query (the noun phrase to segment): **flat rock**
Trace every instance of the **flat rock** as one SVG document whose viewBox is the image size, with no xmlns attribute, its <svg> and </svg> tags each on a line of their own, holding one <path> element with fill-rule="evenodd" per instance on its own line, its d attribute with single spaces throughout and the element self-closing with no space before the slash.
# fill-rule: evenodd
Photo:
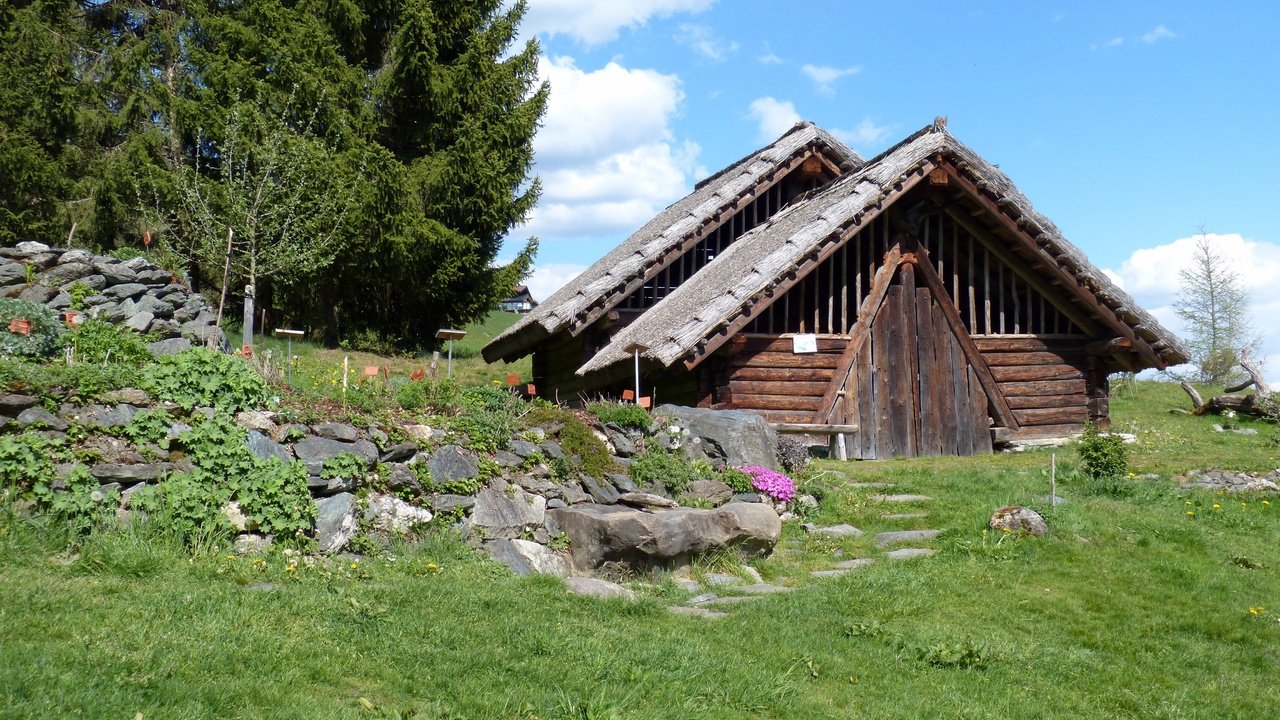
<svg viewBox="0 0 1280 720">
<path fill-rule="evenodd" d="M 287 448 L 273 440 L 258 430 L 248 430 L 246 444 L 253 455 L 258 458 L 264 459 L 274 457 L 286 463 L 291 462 L 293 457 Z"/>
<path fill-rule="evenodd" d="M 823 578 L 843 576 L 853 571 L 851 568 L 836 568 L 834 569 L 824 569 L 811 571 L 810 575 L 814 577 Z"/>
<path fill-rule="evenodd" d="M 166 463 L 137 464 L 99 463 L 90 467 L 90 474 L 101 482 L 117 482 L 123 485 L 129 485 L 141 482 L 158 480 L 173 470 L 173 464 Z"/>
<path fill-rule="evenodd" d="M 354 443 L 360 438 L 358 430 L 352 426 L 347 424 L 332 422 L 325 422 L 313 426 L 313 431 L 317 436 L 343 442 Z"/>
<path fill-rule="evenodd" d="M 236 414 L 234 419 L 236 423 L 242 427 L 253 430 L 257 430 L 268 435 L 274 435 L 279 431 L 275 421 L 276 413 L 268 411 L 243 411 Z"/>
<path fill-rule="evenodd" d="M 151 404 L 152 400 L 149 394 L 143 390 L 138 388 L 121 388 L 121 389 L 109 391 L 101 394 L 101 398 L 105 401 L 118 404 L 122 403 L 137 406 L 143 406 Z"/>
<path fill-rule="evenodd" d="M 569 577 L 564 580 L 569 592 L 582 596 L 607 599 L 618 598 L 629 600 L 635 600 L 634 593 L 629 589 L 615 583 L 600 579 L 585 577 Z"/>
<path fill-rule="evenodd" d="M 520 537 L 522 533 L 542 525 L 546 516 L 546 500 L 541 496 L 527 493 L 517 485 L 511 485 L 501 480 L 497 480 L 477 492 L 471 518 L 471 526 L 483 540 L 511 539 Z"/>
<path fill-rule="evenodd" d="M 57 431 L 63 431 L 70 427 L 67 423 L 52 413 L 39 406 L 34 406 L 21 411 L 16 419 L 20 427 L 27 428 L 32 426 L 45 427 Z"/>
<path fill-rule="evenodd" d="M 382 452 L 379 461 L 385 463 L 399 463 L 410 459 L 419 452 L 419 446 L 413 443 L 396 443 Z"/>
<path fill-rule="evenodd" d="M 526 459 L 541 452 L 537 444 L 521 440 L 511 440 L 509 447 L 510 451 L 514 453 L 523 459 Z"/>
<path fill-rule="evenodd" d="M 901 503 L 931 501 L 933 497 L 921 494 L 876 494 L 869 497 L 871 500 L 879 502 L 886 502 Z"/>
<path fill-rule="evenodd" d="M 742 584 L 743 580 L 739 576 L 720 573 L 709 573 L 704 577 L 705 581 L 708 585 L 717 586 L 733 585 Z"/>
<path fill-rule="evenodd" d="M 438 513 L 448 513 L 460 510 L 467 510 L 473 508 L 476 503 L 476 499 L 471 496 L 448 494 L 439 494 L 428 497 L 428 503 L 432 510 Z"/>
<path fill-rule="evenodd" d="M 581 486 L 576 482 L 570 481 L 558 486 L 558 492 L 569 505 L 588 504 L 594 502 L 591 496 L 583 490 Z"/>
<path fill-rule="evenodd" d="M 717 599 L 719 596 L 713 593 L 703 593 L 691 598 L 687 601 L 689 605 L 700 605 Z"/>
<path fill-rule="evenodd" d="M 581 473 L 580 478 L 581 484 L 584 489 L 591 497 L 594 502 L 604 504 L 613 504 L 618 502 L 620 495 L 611 483 L 601 481 L 591 476 Z"/>
<path fill-rule="evenodd" d="M 357 530 L 357 522 L 355 514 L 355 496 L 350 493 L 341 493 L 335 496 L 314 500 L 317 509 L 316 526 L 316 540 L 317 550 L 322 553 L 331 554 L 342 550 Z"/>
<path fill-rule="evenodd" d="M 887 513 L 882 515 L 882 518 L 889 520 L 894 520 L 915 519 L 927 517 L 928 513 L 924 512 L 911 512 L 907 513 Z"/>
<path fill-rule="evenodd" d="M 135 298 L 144 294 L 148 289 L 146 285 L 139 283 L 123 283 L 105 289 L 102 294 L 109 298 L 118 299 L 128 299 Z"/>
<path fill-rule="evenodd" d="M 518 575 L 539 574 L 563 577 L 568 574 L 568 565 L 564 558 L 538 543 L 520 539 L 500 539 L 485 543 L 484 547 L 494 559 Z"/>
<path fill-rule="evenodd" d="M 812 523 L 805 523 L 802 527 L 806 533 L 837 538 L 859 537 L 864 534 L 860 529 L 848 524 L 842 524 L 831 526 L 818 526 Z"/>
<path fill-rule="evenodd" d="M 291 448 L 297 458 L 308 465 L 314 472 L 318 472 L 318 466 L 322 466 L 325 461 L 332 459 L 343 453 L 357 454 L 355 444 L 316 436 L 311 436 L 294 443 Z"/>
<path fill-rule="evenodd" d="M 627 492 L 620 495 L 618 501 L 623 504 L 635 507 L 643 508 L 647 507 L 652 508 L 673 508 L 678 507 L 678 503 L 668 498 L 656 494 L 640 492 Z"/>
<path fill-rule="evenodd" d="M 781 521 L 772 509 L 760 504 L 731 503 L 716 509 L 677 508 L 665 510 L 647 511 L 615 505 L 584 504 L 553 510 L 551 515 L 562 532 L 569 536 L 573 563 L 581 569 L 592 569 L 605 562 L 620 562 L 645 567 L 675 564 L 705 553 L 718 550 L 735 550 L 747 553 L 763 553 L 772 549 L 781 534 Z"/>
<path fill-rule="evenodd" d="M 699 607 L 669 606 L 669 611 L 675 614 L 710 619 L 716 619 L 726 617 L 727 613 Z"/>
<path fill-rule="evenodd" d="M 936 550 L 927 548 L 901 548 L 901 549 L 890 551 L 885 554 L 886 558 L 893 560 L 909 559 L 932 556 L 936 553 Z"/>
<path fill-rule="evenodd" d="M 177 337 L 173 337 L 149 343 L 148 348 L 155 356 L 169 356 L 178 354 L 193 347 L 191 341 L 185 338 Z"/>
<path fill-rule="evenodd" d="M 60 412 L 61 416 L 74 422 L 91 427 L 108 428 L 122 427 L 130 423 L 138 409 L 132 406 L 123 404 L 111 407 L 100 405 L 91 405 L 80 408 L 71 408 L 68 414 Z"/>
<path fill-rule="evenodd" d="M 923 530 L 914 530 L 883 532 L 876 534 L 875 539 L 876 547 L 883 548 L 902 543 L 928 541 L 937 537 L 943 531 L 935 529 L 927 529 Z"/>
<path fill-rule="evenodd" d="M 895 483 L 883 482 L 849 482 L 846 487 L 857 489 L 885 489 L 894 487 Z"/>
<path fill-rule="evenodd" d="M 877 561 L 873 558 L 855 558 L 835 563 L 833 568 L 843 570 L 850 570 L 865 567 L 873 564 Z"/>
<path fill-rule="evenodd" d="M 731 500 L 733 494 L 732 489 L 722 481 L 711 479 L 699 479 L 691 483 L 688 489 L 684 494 L 687 498 L 708 502 L 715 506 Z"/>
<path fill-rule="evenodd" d="M 606 478 L 620 493 L 637 492 L 640 491 L 628 474 L 623 473 L 609 473 Z"/>
<path fill-rule="evenodd" d="M 446 445 L 435 451 L 428 460 L 428 466 L 431 472 L 432 480 L 436 482 L 453 482 L 477 477 L 479 473 L 478 459 L 471 453 L 456 445 Z"/>
<path fill-rule="evenodd" d="M 410 532 L 417 525 L 429 523 L 433 518 L 432 512 L 424 508 L 416 507 L 397 497 L 378 493 L 371 493 L 367 499 L 367 504 L 363 514 L 364 520 L 372 530 L 386 534 Z"/>
<path fill-rule="evenodd" d="M 719 607 L 720 606 L 732 605 L 759 600 L 765 597 L 764 595 L 743 595 L 739 596 L 734 596 L 720 597 L 707 604 Z"/>
<path fill-rule="evenodd" d="M 739 592 L 750 595 L 767 595 L 792 592 L 795 588 L 787 586 L 782 586 L 765 583 L 753 583 L 755 584 L 746 585 L 735 588 Z"/>
</svg>

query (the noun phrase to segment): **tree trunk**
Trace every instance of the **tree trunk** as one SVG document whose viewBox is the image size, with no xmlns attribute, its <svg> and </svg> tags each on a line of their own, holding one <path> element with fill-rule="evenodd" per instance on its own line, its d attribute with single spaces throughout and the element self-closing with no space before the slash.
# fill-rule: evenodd
<svg viewBox="0 0 1280 720">
<path fill-rule="evenodd" d="M 1249 348 L 1245 348 L 1240 354 L 1239 363 L 1249 376 L 1251 380 L 1227 389 L 1227 394 L 1212 397 L 1206 402 L 1188 382 L 1182 381 L 1181 386 L 1191 399 L 1194 406 L 1192 414 L 1201 415 L 1210 413 L 1219 414 L 1228 410 L 1239 413 L 1260 417 L 1271 414 L 1270 403 L 1266 402 L 1271 391 L 1260 369 L 1251 358 Z M 1257 393 L 1246 395 L 1233 395 L 1228 393 L 1239 392 L 1251 386 L 1257 387 Z"/>
</svg>

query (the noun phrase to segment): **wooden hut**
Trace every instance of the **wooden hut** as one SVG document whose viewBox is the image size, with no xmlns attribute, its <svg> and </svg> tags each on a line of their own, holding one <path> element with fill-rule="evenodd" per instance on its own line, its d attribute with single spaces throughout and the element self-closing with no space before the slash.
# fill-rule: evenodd
<svg viewBox="0 0 1280 720">
<path fill-rule="evenodd" d="M 1186 362 L 1185 346 L 1097 269 L 997 169 L 953 137 L 940 121 L 924 128 L 868 162 L 811 123 L 800 123 L 775 142 L 703 182 L 483 349 L 488 361 L 533 355 L 533 378 L 543 395 L 566 401 L 597 395 L 612 395 L 631 385 L 632 350 L 640 346 L 644 391 L 658 402 L 750 410 L 772 422 L 859 426 L 848 450 L 854 458 L 984 453 L 995 443 L 1073 435 L 1089 420 L 1108 423 L 1109 374 Z"/>
</svg>

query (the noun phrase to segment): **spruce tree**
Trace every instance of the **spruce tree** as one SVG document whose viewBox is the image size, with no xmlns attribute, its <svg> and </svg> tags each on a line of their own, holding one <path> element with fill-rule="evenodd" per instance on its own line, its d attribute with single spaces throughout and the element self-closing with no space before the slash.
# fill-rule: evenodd
<svg viewBox="0 0 1280 720">
<path fill-rule="evenodd" d="M 1255 343 L 1248 316 L 1249 300 L 1247 292 L 1225 258 L 1213 246 L 1208 236 L 1202 231 L 1196 242 L 1191 264 L 1180 270 L 1181 287 L 1175 305 L 1175 310 L 1188 329 L 1187 343 L 1192 355 L 1191 361 L 1197 368 L 1197 381 L 1211 385 L 1225 385 L 1243 375 L 1239 363 L 1242 351 Z"/>
</svg>

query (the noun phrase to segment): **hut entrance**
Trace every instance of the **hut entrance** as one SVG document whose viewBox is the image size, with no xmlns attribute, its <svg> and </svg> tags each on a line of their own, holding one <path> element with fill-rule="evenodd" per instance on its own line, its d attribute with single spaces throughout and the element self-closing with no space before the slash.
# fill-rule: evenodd
<svg viewBox="0 0 1280 720">
<path fill-rule="evenodd" d="M 892 248 L 874 280 L 865 318 L 860 318 L 851 335 L 848 370 L 832 379 L 830 413 L 820 411 L 816 421 L 859 425 L 859 430 L 848 454 L 866 460 L 898 456 L 965 455 L 992 451 L 991 416 L 1002 426 L 1013 422 L 986 365 L 965 328 L 926 252 L 902 252 L 904 244 Z"/>
</svg>

